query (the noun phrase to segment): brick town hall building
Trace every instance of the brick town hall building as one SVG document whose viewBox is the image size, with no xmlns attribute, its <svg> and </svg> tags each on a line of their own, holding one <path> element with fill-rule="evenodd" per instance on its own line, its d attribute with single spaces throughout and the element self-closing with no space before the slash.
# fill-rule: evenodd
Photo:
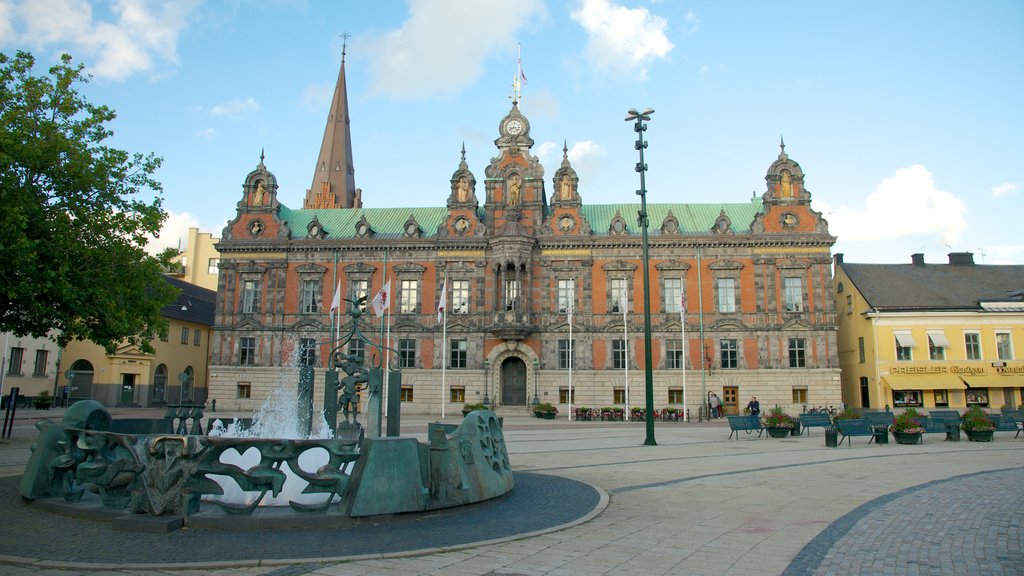
<svg viewBox="0 0 1024 576">
<path fill-rule="evenodd" d="M 388 191 L 373 191 L 364 198 L 355 185 L 343 58 L 313 181 L 301 209 L 279 203 L 277 179 L 262 162 L 245 178 L 236 217 L 227 224 L 217 245 L 221 259 L 210 372 L 210 396 L 229 409 L 255 409 L 282 381 L 293 387 L 297 379 L 296 360 L 317 366 L 315 403 L 322 402 L 330 326 L 327 310 L 339 281 L 344 298 L 372 297 L 389 278 L 393 289 L 390 337 L 403 370 L 401 395 L 403 412 L 424 414 L 455 413 L 466 403 L 488 402 L 502 410 L 527 409 L 536 400 L 558 404 L 564 417 L 568 399 L 571 360 L 573 406 L 600 407 L 644 404 L 643 299 L 641 232 L 635 220 L 639 204 L 593 205 L 585 203 L 586 189 L 565 154 L 547 189 L 542 165 L 532 154 L 531 124 L 515 103 L 499 122 L 495 153 L 478 181 L 463 155 L 449 182 L 437 183 L 436 208 L 362 208 Z M 767 170 L 764 195 L 731 203 L 648 203 L 654 407 L 682 407 L 685 369 L 686 404 L 694 416 L 704 396 L 714 391 L 734 414 L 755 394 L 765 409 L 776 404 L 798 413 L 802 404 L 841 404 L 830 250 L 835 241 L 820 213 L 813 211 L 801 168 L 782 148 Z M 438 300 L 447 277 L 447 338 L 437 320 Z M 377 336 L 380 323 L 372 313 L 363 314 L 364 332 Z M 567 308 L 574 301 L 571 351 Z M 687 194 L 682 184 L 667 196 L 681 199 Z M 625 292 L 629 310 L 625 316 L 619 308 Z M 685 326 L 682 330 L 680 307 L 685 294 Z"/>
</svg>

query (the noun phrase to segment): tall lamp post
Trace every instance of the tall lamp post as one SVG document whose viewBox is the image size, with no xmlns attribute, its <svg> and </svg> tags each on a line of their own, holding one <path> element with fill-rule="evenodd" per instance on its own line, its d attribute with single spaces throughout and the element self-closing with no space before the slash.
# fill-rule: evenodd
<svg viewBox="0 0 1024 576">
<path fill-rule="evenodd" d="M 641 197 L 641 208 L 638 214 L 638 223 L 642 231 L 643 294 L 644 310 L 644 335 L 646 436 L 644 445 L 657 446 L 654 435 L 654 410 L 650 305 L 648 235 L 648 217 L 646 203 L 645 173 L 648 167 L 644 162 L 644 150 L 647 146 L 642 134 L 648 129 L 645 122 L 649 122 L 654 109 L 648 108 L 639 113 L 636 109 L 630 109 L 625 120 L 634 122 L 634 130 L 638 136 L 634 147 L 639 153 L 639 161 L 634 169 L 640 174 L 640 189 L 635 193 Z"/>
</svg>

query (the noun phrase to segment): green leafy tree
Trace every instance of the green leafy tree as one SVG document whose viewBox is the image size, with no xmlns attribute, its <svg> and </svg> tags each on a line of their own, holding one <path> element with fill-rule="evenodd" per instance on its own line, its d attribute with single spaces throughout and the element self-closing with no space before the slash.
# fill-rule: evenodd
<svg viewBox="0 0 1024 576">
<path fill-rule="evenodd" d="M 90 340 L 110 350 L 126 342 L 152 352 L 151 340 L 168 329 L 160 309 L 172 301 L 177 291 L 162 278 L 160 261 L 144 252 L 148 235 L 156 236 L 166 215 L 162 208 L 161 185 L 152 177 L 162 161 L 153 155 L 132 154 L 103 144 L 113 133 L 104 125 L 115 118 L 114 110 L 89 103 L 75 88 L 89 80 L 82 64 L 74 65 L 68 54 L 45 75 L 33 74 L 34 56 L 21 50 L 12 58 L 0 52 L 0 330 L 22 335 L 47 336 L 53 331 L 61 346 L 72 340 Z"/>
</svg>

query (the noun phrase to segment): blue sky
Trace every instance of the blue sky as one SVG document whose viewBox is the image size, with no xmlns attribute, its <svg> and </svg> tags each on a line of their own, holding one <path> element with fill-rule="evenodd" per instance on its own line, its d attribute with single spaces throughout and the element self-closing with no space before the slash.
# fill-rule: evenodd
<svg viewBox="0 0 1024 576">
<path fill-rule="evenodd" d="M 438 206 L 444 204 L 463 144 L 478 182 L 495 151 L 499 120 L 508 112 L 519 44 L 526 82 L 520 107 L 529 120 L 549 189 L 566 141 L 585 203 L 637 201 L 633 126 L 623 121 L 628 108 L 654 107 L 646 151 L 648 202 L 740 202 L 765 191 L 764 174 L 777 156 L 780 135 L 791 158 L 802 164 L 815 209 L 823 212 L 847 262 L 910 262 L 910 253 L 923 252 L 928 262 L 943 263 L 949 251 L 972 251 L 980 264 L 1024 264 L 1024 105 L 1024 3 L 1015 0 L 811 2 L 628 0 L 411 0 L 407 1 L 293 0 L 0 0 L 0 51 L 30 50 L 46 66 L 66 50 L 95 76 L 84 92 L 90 100 L 118 110 L 113 145 L 132 151 L 154 152 L 166 160 L 159 173 L 170 218 L 154 248 L 177 244 L 191 225 L 216 236 L 234 214 L 243 180 L 265 150 L 267 167 L 278 177 L 280 202 L 298 208 L 311 181 L 341 52 L 341 33 L 349 33 L 346 61 L 356 181 L 367 207 Z"/>
</svg>

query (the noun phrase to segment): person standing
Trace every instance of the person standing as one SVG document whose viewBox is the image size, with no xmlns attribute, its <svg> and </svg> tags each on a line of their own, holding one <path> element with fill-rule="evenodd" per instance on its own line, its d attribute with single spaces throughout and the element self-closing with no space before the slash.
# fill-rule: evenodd
<svg viewBox="0 0 1024 576">
<path fill-rule="evenodd" d="M 719 399 L 715 393 L 711 393 L 710 406 L 711 410 L 710 410 L 712 418 L 719 418 L 721 414 L 721 404 Z"/>
</svg>

